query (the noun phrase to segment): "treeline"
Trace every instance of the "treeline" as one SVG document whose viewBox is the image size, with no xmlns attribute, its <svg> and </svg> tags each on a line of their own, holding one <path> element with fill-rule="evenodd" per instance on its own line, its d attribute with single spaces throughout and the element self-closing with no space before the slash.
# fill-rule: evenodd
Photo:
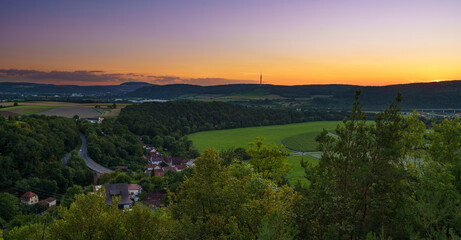
<svg viewBox="0 0 461 240">
<path fill-rule="evenodd" d="M 225 129 L 282 124 L 311 121 L 336 120 L 342 120 L 346 114 L 346 111 L 300 111 L 281 109 L 258 108 L 220 102 L 200 102 L 172 101 L 164 103 L 146 103 L 128 106 L 121 111 L 117 121 L 128 127 L 128 129 L 138 135 L 143 136 L 143 142 L 147 144 L 151 144 L 161 151 L 165 151 L 168 155 L 190 158 L 198 157 L 199 153 L 192 145 L 191 141 L 184 136 L 188 134 L 200 131 Z"/>
<path fill-rule="evenodd" d="M 342 120 L 347 112 L 343 111 L 298 111 L 282 109 L 256 108 L 220 102 L 191 102 L 171 101 L 164 103 L 146 103 L 128 106 L 122 110 L 118 119 L 120 122 L 129 127 L 131 131 L 139 135 L 147 135 L 151 137 L 160 136 L 175 136 L 177 137 L 200 131 L 225 129 L 282 124 L 311 121 L 336 120 Z"/>
<path fill-rule="evenodd" d="M 87 121 L 79 121 L 79 127 L 86 137 L 88 146 L 87 145 L 88 152 L 91 158 L 98 163 L 106 167 L 113 168 L 117 166 L 127 166 L 133 170 L 143 169 L 147 161 L 142 157 L 143 151 L 139 136 L 132 133 L 127 126 L 120 123 L 113 118 L 107 118 L 100 124 L 94 124 Z"/>
</svg>

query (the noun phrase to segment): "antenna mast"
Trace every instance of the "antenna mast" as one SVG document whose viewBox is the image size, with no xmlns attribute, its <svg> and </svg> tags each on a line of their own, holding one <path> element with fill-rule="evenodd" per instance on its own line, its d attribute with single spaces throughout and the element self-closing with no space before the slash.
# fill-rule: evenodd
<svg viewBox="0 0 461 240">
<path fill-rule="evenodd" d="M 262 85 L 262 73 L 260 73 L 260 88 Z"/>
</svg>

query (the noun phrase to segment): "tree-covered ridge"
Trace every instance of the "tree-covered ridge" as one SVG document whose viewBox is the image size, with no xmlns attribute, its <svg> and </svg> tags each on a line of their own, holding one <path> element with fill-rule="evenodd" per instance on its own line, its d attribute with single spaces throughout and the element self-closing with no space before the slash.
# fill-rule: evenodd
<svg viewBox="0 0 461 240">
<path fill-rule="evenodd" d="M 200 131 L 224 129 L 283 124 L 320 120 L 341 120 L 344 116 L 346 112 L 310 111 L 298 111 L 282 109 L 259 108 L 249 107 L 239 105 L 220 102 L 179 102 L 171 101 L 164 103 L 146 103 L 128 106 L 122 110 L 118 119 L 120 122 L 129 127 L 131 131 L 139 135 L 147 135 L 151 137 L 160 136 L 175 136 L 177 137 Z"/>
<path fill-rule="evenodd" d="M 134 97 L 169 99 L 175 99 L 187 96 L 201 95 L 232 96 L 246 94 L 254 95 L 257 93 L 264 96 L 276 95 L 290 99 L 290 102 L 303 101 L 308 106 L 319 108 L 324 108 L 328 107 L 346 109 L 352 104 L 354 91 L 358 88 L 362 89 L 363 93 L 361 102 L 365 104 L 367 108 L 376 109 L 384 109 L 397 93 L 401 92 L 405 97 L 399 105 L 405 109 L 424 108 L 461 108 L 461 80 L 438 82 L 402 84 L 383 86 L 368 86 L 346 85 L 310 85 L 288 86 L 272 85 L 246 84 L 240 84 L 213 86 L 202 86 L 182 84 L 178 84 L 143 87 L 127 94 L 127 96 Z M 251 101 L 255 104 L 261 100 Z"/>
<path fill-rule="evenodd" d="M 136 135 L 129 131 L 128 127 L 115 120 L 114 118 L 107 118 L 100 124 L 94 124 L 87 121 L 81 121 L 79 124 L 80 129 L 86 136 L 88 144 L 88 150 L 89 154 L 93 160 L 104 166 L 111 168 L 118 166 L 128 166 L 133 170 L 143 169 L 145 164 L 148 162 L 142 157 L 143 151 L 139 136 Z"/>
<path fill-rule="evenodd" d="M 0 190 L 12 186 L 15 182 L 24 178 L 36 177 L 43 178 L 49 178 L 51 173 L 47 170 L 53 165 L 61 166 L 60 159 L 79 144 L 78 129 L 75 121 L 66 118 L 31 115 L 22 117 L 17 119 L 13 117 L 6 119 L 0 116 Z"/>
</svg>

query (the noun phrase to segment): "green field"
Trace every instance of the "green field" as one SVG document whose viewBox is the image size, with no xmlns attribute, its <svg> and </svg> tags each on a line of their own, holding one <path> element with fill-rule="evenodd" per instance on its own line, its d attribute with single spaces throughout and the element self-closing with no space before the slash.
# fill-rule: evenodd
<svg viewBox="0 0 461 240">
<path fill-rule="evenodd" d="M 298 181 L 302 184 L 304 184 L 308 183 L 308 181 L 305 177 L 304 167 L 303 169 L 301 165 L 301 160 L 308 161 L 314 165 L 317 165 L 319 160 L 310 157 L 304 156 L 291 156 L 287 159 L 290 164 L 292 169 L 286 176 L 288 181 L 289 181 L 290 185 L 294 186 Z"/>
<path fill-rule="evenodd" d="M 333 130 L 341 122 L 337 121 L 319 121 L 317 122 L 310 122 L 281 125 L 256 127 L 209 131 L 200 132 L 189 135 L 189 139 L 193 141 L 194 146 L 201 152 L 208 146 L 212 147 L 218 150 L 226 149 L 233 146 L 238 147 L 248 148 L 248 142 L 254 142 L 256 137 L 264 137 L 264 142 L 267 144 L 280 144 L 282 139 L 292 136 L 304 133 L 319 133 L 324 128 L 328 130 Z"/>
<path fill-rule="evenodd" d="M 318 131 L 313 131 L 315 132 L 308 132 L 296 135 L 291 136 L 283 139 L 282 142 L 287 148 L 292 150 L 306 152 L 313 151 L 317 151 L 317 148 L 318 144 L 315 140 L 315 138 L 322 132 Z"/>
<path fill-rule="evenodd" d="M 23 106 L 19 105 L 21 106 L 8 107 L 0 109 L 2 110 L 12 112 L 21 115 L 27 115 L 39 113 L 45 111 L 56 108 L 59 106 L 40 105 L 25 105 Z"/>
</svg>

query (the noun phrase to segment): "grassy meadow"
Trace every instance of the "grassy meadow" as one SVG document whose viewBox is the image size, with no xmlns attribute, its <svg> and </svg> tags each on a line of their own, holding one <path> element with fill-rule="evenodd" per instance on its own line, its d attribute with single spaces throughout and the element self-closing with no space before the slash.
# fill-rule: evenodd
<svg viewBox="0 0 461 240">
<path fill-rule="evenodd" d="M 312 151 L 317 151 L 317 148 L 318 144 L 315 140 L 315 138 L 322 132 L 320 131 L 315 131 L 311 132 L 307 132 L 295 135 L 282 139 L 282 143 L 289 149 L 292 150 L 305 152 Z"/>
<path fill-rule="evenodd" d="M 304 169 L 301 165 L 301 160 L 307 161 L 314 165 L 317 165 L 319 161 L 318 159 L 313 158 L 306 156 L 291 156 L 287 158 L 288 163 L 291 165 L 292 170 L 286 175 L 287 179 L 292 186 L 293 186 L 298 182 L 302 184 L 308 184 L 308 180 L 305 178 L 305 174 Z"/>
<path fill-rule="evenodd" d="M 189 138 L 201 153 L 207 146 L 220 150 L 226 149 L 233 146 L 238 147 L 248 148 L 248 142 L 254 142 L 256 137 L 264 137 L 264 142 L 267 144 L 275 144 L 280 145 L 282 139 L 292 136 L 307 133 L 319 133 L 324 128 L 328 130 L 333 130 L 341 122 L 337 121 L 319 121 L 315 122 L 310 122 L 281 125 L 255 127 L 231 129 L 223 130 L 207 131 L 195 133 L 188 136 Z M 315 134 L 311 134 L 315 138 Z"/>
<path fill-rule="evenodd" d="M 303 147 L 305 151 L 315 151 L 317 144 L 314 138 L 324 129 L 333 131 L 340 122 L 338 121 L 320 121 L 316 122 L 310 122 L 281 125 L 243 128 L 223 130 L 207 131 L 195 133 L 188 136 L 201 153 L 207 147 L 211 147 L 219 150 L 223 150 L 233 146 L 238 147 L 248 148 L 248 143 L 255 141 L 255 137 L 264 137 L 264 142 L 271 145 L 274 144 L 280 145 L 282 140 L 284 144 L 288 144 L 293 149 L 299 150 Z M 290 164 L 292 169 L 287 175 L 288 182 L 293 185 L 299 181 L 302 184 L 308 184 L 308 180 L 304 176 L 304 170 L 301 166 L 301 159 L 307 160 L 315 165 L 318 164 L 318 160 L 314 158 L 306 156 L 290 156 L 286 159 Z M 320 157 L 321 154 L 316 153 L 314 157 Z"/>
</svg>

